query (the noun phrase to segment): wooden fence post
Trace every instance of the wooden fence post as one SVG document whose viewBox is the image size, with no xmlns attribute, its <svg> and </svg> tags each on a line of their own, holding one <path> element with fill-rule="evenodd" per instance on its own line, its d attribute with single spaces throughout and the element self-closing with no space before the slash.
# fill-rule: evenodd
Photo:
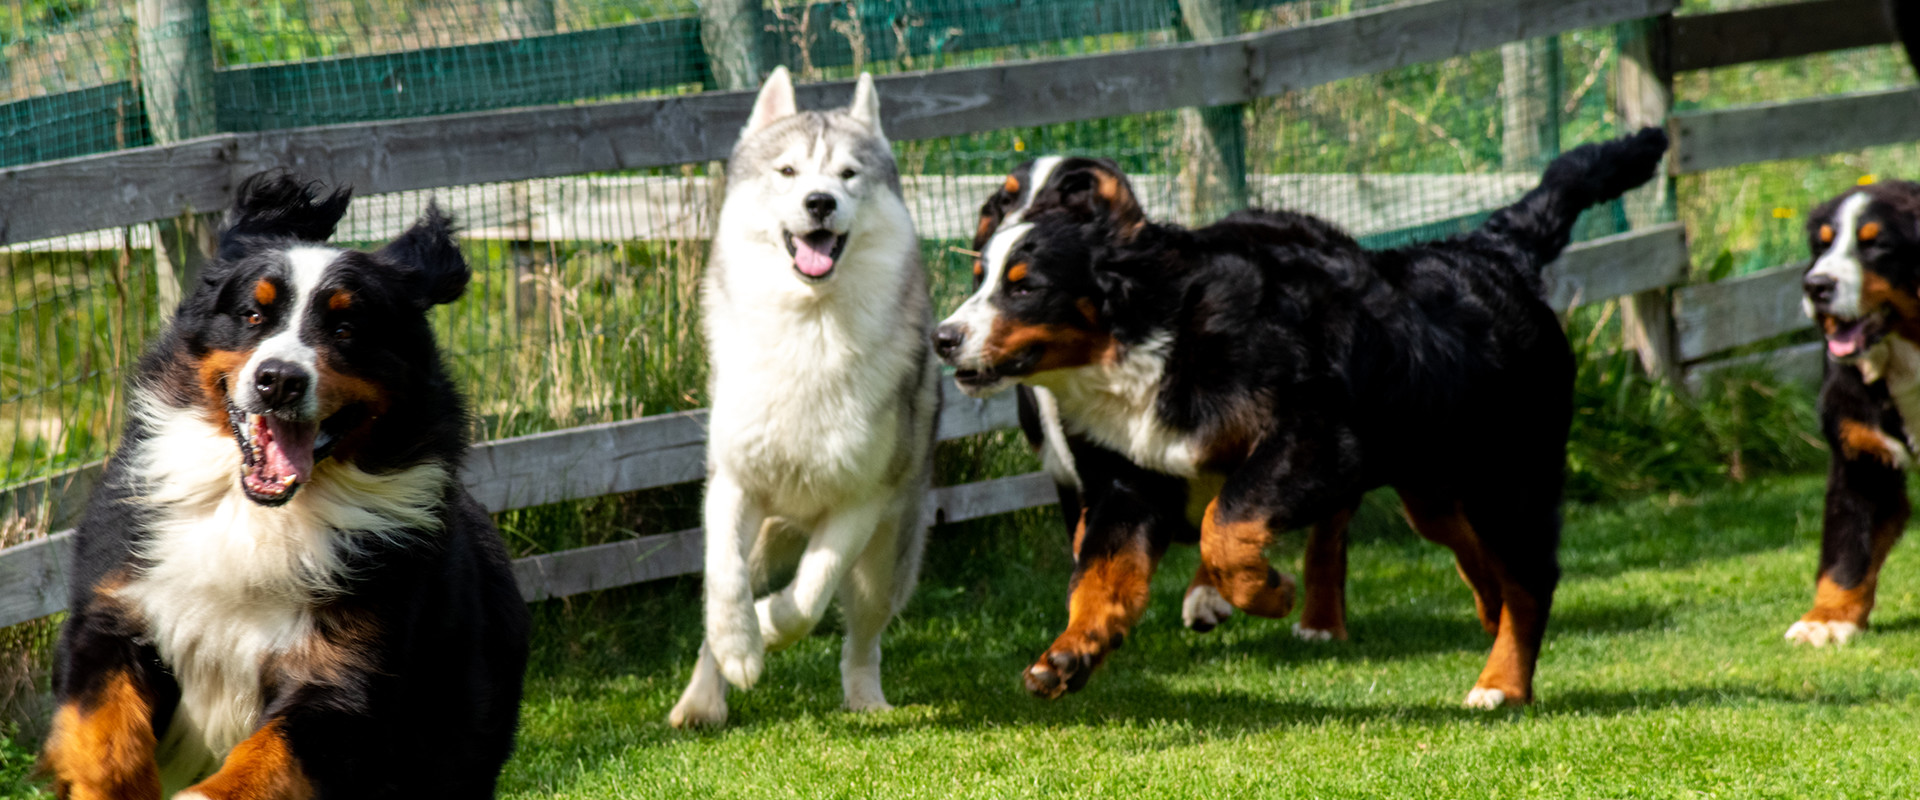
<svg viewBox="0 0 1920 800">
<path fill-rule="evenodd" d="M 755 88 L 763 71 L 762 58 L 759 46 L 762 3 L 758 0 L 705 0 L 700 3 L 701 43 L 708 60 L 710 76 L 708 88 L 722 90 L 743 90 Z"/>
<path fill-rule="evenodd" d="M 1629 131 L 1648 126 L 1665 125 L 1672 101 L 1672 74 L 1668 43 L 1673 17 L 1669 15 L 1619 25 L 1617 31 L 1619 55 L 1614 77 L 1617 115 L 1622 129 Z M 1625 344 L 1637 352 L 1646 374 L 1665 381 L 1679 393 L 1687 390 L 1681 378 L 1671 290 L 1659 289 L 1635 294 L 1621 300 L 1622 322 Z M 1621 202 L 1634 229 L 1671 220 L 1675 215 L 1675 183 L 1664 167 L 1648 185 L 1628 193 Z"/>
<path fill-rule="evenodd" d="M 1183 152 L 1187 157 L 1179 171 L 1180 208 L 1189 225 L 1206 224 L 1228 213 L 1247 207 L 1245 103 L 1213 107 L 1180 109 Z M 1238 5 L 1234 0 L 1179 0 L 1179 6 L 1185 28 L 1195 41 L 1209 41 L 1240 33 Z"/>
<path fill-rule="evenodd" d="M 138 55 L 138 80 L 146 106 L 149 129 L 156 144 L 167 144 L 215 133 L 217 122 L 213 83 L 214 61 L 208 0 L 138 0 L 136 11 Z M 190 208 L 177 217 L 155 223 L 154 234 L 159 300 L 163 314 L 170 314 L 193 284 L 214 248 L 220 213 L 194 213 Z"/>
<path fill-rule="evenodd" d="M 1535 172 L 1559 152 L 1559 50 L 1556 36 L 1510 43 L 1501 47 L 1503 73 L 1501 90 L 1503 109 L 1502 158 L 1504 169 L 1517 172 Z"/>
</svg>

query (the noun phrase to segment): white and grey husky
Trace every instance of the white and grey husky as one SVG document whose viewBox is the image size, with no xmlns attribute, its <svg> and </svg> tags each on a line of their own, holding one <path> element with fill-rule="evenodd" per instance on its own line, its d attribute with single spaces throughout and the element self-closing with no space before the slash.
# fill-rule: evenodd
<svg viewBox="0 0 1920 800">
<path fill-rule="evenodd" d="M 847 627 L 841 662 L 845 704 L 856 711 L 889 709 L 880 683 L 880 635 L 914 587 L 926 532 L 921 520 L 939 402 L 937 365 L 929 353 L 930 301 L 913 230 L 870 76 L 861 75 L 849 108 L 799 113 L 789 73 L 780 67 L 765 82 L 726 168 L 726 194 L 703 287 L 704 332 L 709 350 L 711 403 L 705 505 L 705 639 L 692 679 L 668 718 L 675 727 L 725 722 L 727 683 L 748 689 L 761 677 L 765 652 L 790 646 L 813 630 L 837 589 Z M 786 587 L 755 601 L 763 576 L 791 571 Z"/>
</svg>

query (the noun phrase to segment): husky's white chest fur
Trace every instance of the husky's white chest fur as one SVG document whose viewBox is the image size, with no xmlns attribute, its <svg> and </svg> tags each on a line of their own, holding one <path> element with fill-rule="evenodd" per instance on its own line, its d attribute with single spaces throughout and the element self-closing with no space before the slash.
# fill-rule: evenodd
<svg viewBox="0 0 1920 800">
<path fill-rule="evenodd" d="M 208 772 L 259 724 L 265 668 L 273 658 L 299 649 L 313 632 L 313 608 L 337 590 L 345 574 L 344 560 L 359 541 L 437 527 L 435 511 L 449 476 L 445 467 L 434 463 L 379 477 L 330 460 L 317 465 L 313 480 L 283 507 L 265 507 L 248 500 L 240 487 L 240 453 L 229 435 L 207 424 L 202 411 L 166 407 L 143 397 L 135 405 L 154 424 L 153 435 L 131 454 L 129 468 L 138 486 L 135 501 L 153 509 L 138 554 L 146 565 L 113 592 L 143 620 L 147 634 L 183 691 L 172 725 L 160 738 L 164 781 L 178 787 Z"/>
<path fill-rule="evenodd" d="M 913 243 L 909 220 L 874 227 L 903 234 L 864 233 L 850 242 L 839 269 L 846 273 L 832 291 L 816 292 L 783 275 L 789 256 L 775 248 L 749 243 L 716 246 L 716 263 L 725 265 L 710 275 L 705 290 L 711 366 L 710 458 L 732 469 L 744 484 L 794 514 L 806 507 L 893 484 L 885 473 L 900 443 L 901 388 L 922 364 L 925 332 L 900 301 L 908 293 Z"/>
</svg>

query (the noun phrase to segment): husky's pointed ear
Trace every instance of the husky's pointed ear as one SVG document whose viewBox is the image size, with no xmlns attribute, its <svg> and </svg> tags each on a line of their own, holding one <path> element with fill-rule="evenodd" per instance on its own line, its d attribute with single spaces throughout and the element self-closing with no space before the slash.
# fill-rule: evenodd
<svg viewBox="0 0 1920 800">
<path fill-rule="evenodd" d="M 413 226 L 377 253 L 381 258 L 413 272 L 415 305 L 422 309 L 456 300 L 463 294 L 470 278 L 470 270 L 454 238 L 455 228 L 452 218 L 430 200 L 426 210 Z"/>
<path fill-rule="evenodd" d="M 1105 159 L 1077 158 L 1058 167 L 1053 182 L 1058 188 L 1059 204 L 1077 218 L 1087 222 L 1103 222 L 1114 236 L 1121 241 L 1131 240 L 1146 223 L 1144 213 L 1130 184 L 1115 162 Z"/>
<path fill-rule="evenodd" d="M 868 125 L 876 137 L 885 138 L 881 123 L 880 102 L 870 73 L 862 72 L 857 82 L 852 100 L 848 108 L 848 114 L 853 119 Z"/>
<path fill-rule="evenodd" d="M 324 242 L 332 235 L 350 203 L 353 189 L 344 186 L 331 191 L 321 182 L 307 180 L 284 170 L 268 170 L 247 177 L 240 185 L 220 236 L 218 255 L 225 260 L 234 260 L 245 255 L 251 241 L 290 238 L 312 242 Z"/>
<path fill-rule="evenodd" d="M 790 74 L 784 66 L 778 66 L 767 77 L 754 103 L 753 109 L 742 133 L 743 137 L 756 132 L 778 120 L 797 113 L 795 94 Z"/>
</svg>

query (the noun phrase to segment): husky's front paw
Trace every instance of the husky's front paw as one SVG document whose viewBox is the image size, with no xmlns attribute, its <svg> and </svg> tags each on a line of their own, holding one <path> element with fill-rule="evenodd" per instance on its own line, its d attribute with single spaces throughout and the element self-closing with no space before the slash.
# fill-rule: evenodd
<svg viewBox="0 0 1920 800">
<path fill-rule="evenodd" d="M 670 712 L 668 723 L 679 730 L 695 727 L 716 727 L 724 724 L 727 719 L 728 710 L 726 702 L 724 685 L 716 681 L 706 682 L 697 679 L 688 686 L 683 695 Z"/>
<path fill-rule="evenodd" d="M 784 591 L 761 599 L 755 603 L 758 629 L 767 651 L 772 652 L 783 650 L 807 636 L 813 627 L 812 622 L 799 613 L 794 604 Z"/>
<path fill-rule="evenodd" d="M 752 616 L 746 616 L 744 620 L 737 620 L 709 632 L 708 640 L 720 672 L 727 682 L 741 689 L 749 689 L 757 682 L 763 671 L 765 648 L 757 622 Z"/>
</svg>

